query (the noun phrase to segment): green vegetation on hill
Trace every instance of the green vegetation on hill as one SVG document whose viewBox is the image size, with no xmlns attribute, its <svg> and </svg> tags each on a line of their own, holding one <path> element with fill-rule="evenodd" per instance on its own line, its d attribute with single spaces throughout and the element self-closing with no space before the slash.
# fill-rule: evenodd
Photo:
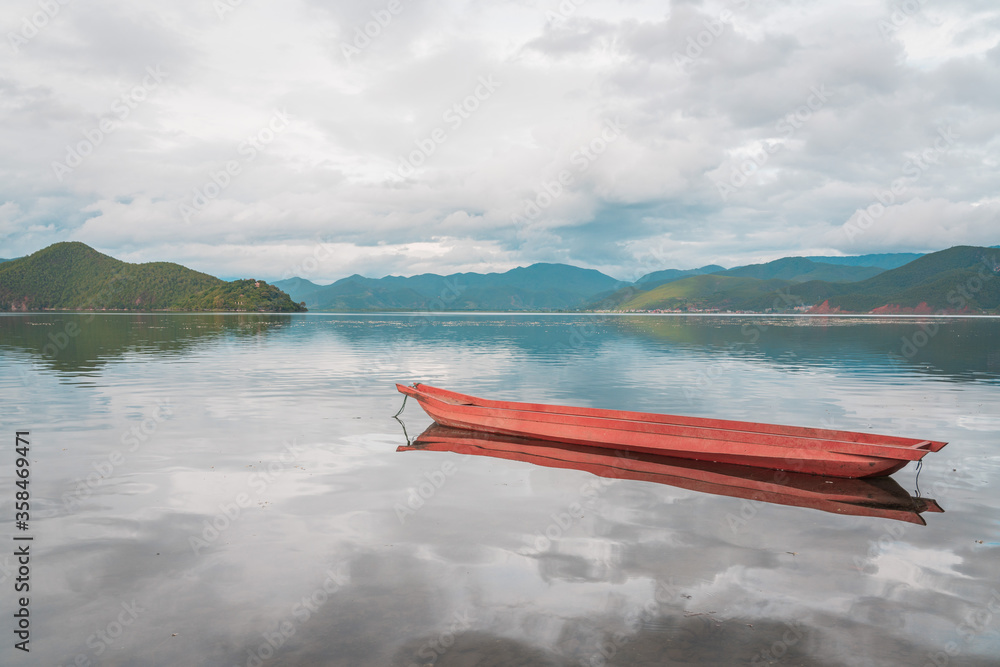
<svg viewBox="0 0 1000 667">
<path fill-rule="evenodd" d="M 765 309 L 768 295 L 794 284 L 790 281 L 774 279 L 764 280 L 713 274 L 690 277 L 662 285 L 652 290 L 640 293 L 620 307 L 624 310 L 698 310 L 715 309 L 748 310 Z"/>
<path fill-rule="evenodd" d="M 959 246 L 950 249 L 925 255 L 901 267 L 883 272 L 870 278 L 852 283 L 811 280 L 800 282 L 775 278 L 735 277 L 729 272 L 685 278 L 636 295 L 619 306 L 620 310 L 733 310 L 763 312 L 787 312 L 815 305 L 817 312 L 1000 312 L 1000 253 L 990 248 Z M 748 267 L 751 273 L 760 271 L 754 267 Z"/>
<path fill-rule="evenodd" d="M 130 264 L 102 254 L 80 242 L 66 242 L 52 245 L 28 256 L 0 264 L 0 310 L 10 311 L 65 310 L 252 310 L 286 312 L 304 310 L 281 291 L 264 283 L 252 288 L 258 281 L 238 281 L 227 283 L 215 277 L 173 263 L 161 262 Z"/>
<path fill-rule="evenodd" d="M 726 271 L 724 267 L 717 265 L 707 265 L 699 268 L 686 270 L 668 269 L 653 272 L 643 275 L 632 284 L 623 286 L 608 294 L 600 294 L 593 298 L 587 308 L 597 310 L 614 310 L 641 293 L 654 289 L 658 286 L 693 276 Z"/>
<path fill-rule="evenodd" d="M 243 279 L 224 283 L 192 295 L 178 303 L 177 308 L 183 310 L 238 311 L 289 312 L 305 309 L 293 303 L 287 295 L 276 287 L 265 282 L 252 279 Z"/>
<path fill-rule="evenodd" d="M 869 266 L 840 265 L 815 262 L 803 257 L 788 257 L 763 264 L 748 265 L 720 272 L 718 274 L 739 277 L 749 277 L 764 280 L 777 278 L 794 282 L 806 282 L 812 280 L 820 280 L 830 282 L 853 282 L 867 279 L 883 272 L 881 268 Z"/>
<path fill-rule="evenodd" d="M 588 309 L 602 311 L 618 309 L 638 295 L 647 291 L 636 285 L 630 285 L 617 290 L 611 294 L 600 298 L 588 305 Z"/>
<path fill-rule="evenodd" d="M 990 248 L 967 246 L 957 246 L 952 248 L 923 256 L 903 266 L 854 285 L 849 292 L 831 296 L 828 307 L 854 311 L 866 311 L 885 306 L 897 306 L 911 308 L 924 304 L 931 310 L 964 311 L 990 311 L 1000 309 L 1000 282 L 997 275 L 1000 270 L 1000 252 Z"/>
<path fill-rule="evenodd" d="M 644 290 L 648 290 L 663 284 L 684 278 L 689 276 L 722 272 L 727 269 L 719 265 L 707 265 L 699 268 L 686 270 L 672 269 L 661 270 L 646 274 L 635 281 L 634 285 Z"/>
<path fill-rule="evenodd" d="M 969 246 L 957 246 L 949 249 L 925 255 L 903 266 L 854 285 L 854 292 L 865 294 L 876 294 L 889 291 L 897 291 L 914 287 L 935 279 L 940 274 L 954 270 L 965 270 L 979 268 L 986 262 L 991 265 L 1000 254 L 994 250 Z"/>
<path fill-rule="evenodd" d="M 866 266 L 826 264 L 800 257 L 789 257 L 763 264 L 749 265 L 727 270 L 712 266 L 686 271 L 668 270 L 647 274 L 633 285 L 625 287 L 589 305 L 594 310 L 637 309 L 665 309 L 672 310 L 680 308 L 758 310 L 774 309 L 775 298 L 783 308 L 789 303 L 787 291 L 774 294 L 760 292 L 787 288 L 785 282 L 763 284 L 698 280 L 690 280 L 693 276 L 706 274 L 736 278 L 749 278 L 764 281 L 776 280 L 797 283 L 813 281 L 841 282 L 860 281 L 882 273 L 881 268 Z M 661 286 L 679 282 L 685 283 L 677 290 L 668 289 L 657 291 Z M 793 298 L 792 303 L 800 305 L 801 301 Z M 652 292 L 656 294 L 640 296 Z"/>
</svg>

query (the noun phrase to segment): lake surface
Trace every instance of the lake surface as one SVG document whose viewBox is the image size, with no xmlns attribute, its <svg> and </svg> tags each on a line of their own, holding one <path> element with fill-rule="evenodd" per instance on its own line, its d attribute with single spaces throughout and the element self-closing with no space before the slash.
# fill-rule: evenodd
<svg viewBox="0 0 1000 667">
<path fill-rule="evenodd" d="M 30 655 L 14 649 L 16 557 L 0 555 L 1 664 L 20 665 L 636 665 L 998 665 L 1000 653 L 1000 319 L 922 319 L 463 314 L 261 315 L 8 314 L 0 317 L 1 482 L 5 540 L 30 535 Z M 436 451 L 395 451 L 432 422 L 412 401 L 395 422 L 401 399 L 393 383 L 417 381 L 488 397 L 869 431 L 950 442 L 944 449 L 892 475 L 906 493 L 936 499 L 945 513 L 923 512 L 924 525 L 885 518 L 839 514 L 511 460 Z M 30 430 L 30 528 L 14 529 L 15 436 Z"/>
</svg>

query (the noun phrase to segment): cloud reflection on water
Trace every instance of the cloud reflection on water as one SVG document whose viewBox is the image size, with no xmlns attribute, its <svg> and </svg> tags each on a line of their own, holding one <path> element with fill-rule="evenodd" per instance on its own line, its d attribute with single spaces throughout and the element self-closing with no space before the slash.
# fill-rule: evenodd
<svg viewBox="0 0 1000 667">
<path fill-rule="evenodd" d="M 57 498 L 117 446 L 122 432 L 144 416 L 158 395 L 170 395 L 175 414 L 78 509 L 53 504 L 39 524 L 38 561 L 45 568 L 37 599 L 39 654 L 59 665 L 81 652 L 95 657 L 86 639 L 134 598 L 145 610 L 100 659 L 106 664 L 242 664 L 284 620 L 296 630 L 265 665 L 334 664 L 352 665 L 421 664 L 418 653 L 468 609 L 473 619 L 433 664 L 586 664 L 614 648 L 609 664 L 747 664 L 765 651 L 782 650 L 783 664 L 923 664 L 953 640 L 962 651 L 952 664 L 987 665 L 1000 653 L 998 618 L 967 640 L 957 633 L 966 616 L 984 608 L 1000 575 L 991 541 L 996 542 L 997 498 L 988 492 L 1000 477 L 988 415 L 1000 414 L 996 378 L 980 362 L 997 343 L 995 322 L 957 323 L 955 335 L 975 330 L 982 349 L 934 350 L 931 365 L 889 363 L 885 349 L 909 323 L 775 326 L 761 334 L 761 346 L 728 353 L 726 346 L 746 339 L 738 323 L 707 327 L 695 319 L 663 324 L 672 334 L 603 321 L 578 348 L 558 348 L 586 317 L 449 316 L 456 324 L 417 331 L 404 316 L 290 316 L 264 334 L 199 336 L 166 355 L 138 345 L 143 335 L 124 327 L 97 357 L 49 370 L 66 378 L 97 372 L 94 385 L 69 384 L 38 375 L 25 395 L 16 377 L 4 374 L 4 422 L 35 420 L 38 498 Z M 888 532 L 900 523 L 759 503 L 745 526 L 735 532 L 725 516 L 740 513 L 745 501 L 638 481 L 614 480 L 548 548 L 536 549 L 536 538 L 595 476 L 582 471 L 543 469 L 526 463 L 438 453 L 395 454 L 404 437 L 389 416 L 400 406 L 391 382 L 421 380 L 481 395 L 659 411 L 683 405 L 693 413 L 813 425 L 832 419 L 842 428 L 936 437 L 952 443 L 926 462 L 919 484 L 948 510 L 923 526 Z M 247 491 L 259 466 L 278 459 L 289 437 L 305 449 L 207 549 L 195 555 L 188 541 L 239 492 Z M 444 455 L 459 469 L 416 513 L 401 524 L 393 508 L 424 476 L 439 470 Z M 340 567 L 345 581 L 305 622 L 292 611 Z M 45 363 L 32 348 L 5 338 L 0 350 L 2 367 Z M 724 371 L 693 400 L 684 394 L 684 383 L 722 359 Z M 416 433 L 428 422 L 410 405 L 403 418 Z M 869 559 L 872 544 L 888 533 L 891 539 Z M 911 491 L 912 469 L 895 475 Z M 856 557 L 873 566 L 859 571 Z"/>
</svg>

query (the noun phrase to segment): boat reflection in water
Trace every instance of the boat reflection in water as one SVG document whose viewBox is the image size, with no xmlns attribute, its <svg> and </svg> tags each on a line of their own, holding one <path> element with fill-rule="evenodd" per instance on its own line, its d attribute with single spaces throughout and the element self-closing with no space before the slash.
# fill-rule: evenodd
<svg viewBox="0 0 1000 667">
<path fill-rule="evenodd" d="M 926 525 L 921 512 L 944 512 L 936 501 L 911 495 L 890 477 L 850 479 L 762 469 L 730 464 L 697 461 L 670 457 L 475 432 L 433 424 L 407 445 L 398 447 L 397 451 L 442 451 L 515 460 L 547 467 L 580 470 L 605 478 L 651 482 L 707 493 L 778 504 L 810 508 L 837 514 L 876 517 Z"/>
</svg>

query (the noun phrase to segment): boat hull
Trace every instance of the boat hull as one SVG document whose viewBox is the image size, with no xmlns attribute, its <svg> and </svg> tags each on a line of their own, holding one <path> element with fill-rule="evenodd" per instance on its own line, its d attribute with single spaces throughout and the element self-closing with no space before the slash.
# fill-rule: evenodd
<svg viewBox="0 0 1000 667">
<path fill-rule="evenodd" d="M 504 435 L 670 456 L 681 458 L 837 477 L 857 478 L 889 475 L 929 452 L 938 450 L 947 443 L 871 434 L 636 412 L 487 400 L 420 384 L 411 386 L 396 384 L 398 391 L 414 398 L 436 423 L 454 428 Z"/>
</svg>

